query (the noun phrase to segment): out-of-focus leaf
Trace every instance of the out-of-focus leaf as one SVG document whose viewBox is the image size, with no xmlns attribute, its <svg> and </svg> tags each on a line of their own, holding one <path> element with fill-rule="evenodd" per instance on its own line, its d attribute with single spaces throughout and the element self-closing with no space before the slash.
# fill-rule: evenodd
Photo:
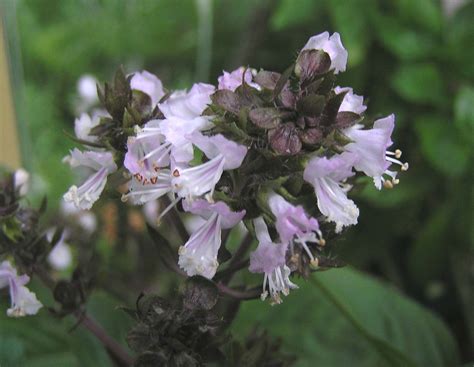
<svg viewBox="0 0 474 367">
<path fill-rule="evenodd" d="M 244 303 L 235 324 L 235 330 L 242 335 L 257 324 L 261 324 L 268 328 L 272 334 L 281 337 L 285 346 L 299 357 L 298 366 L 313 366 L 316 360 L 320 366 L 423 366 L 454 366 L 458 363 L 457 349 L 452 337 L 444 324 L 427 310 L 409 300 L 393 289 L 371 278 L 349 268 L 314 274 L 315 284 L 306 283 L 286 297 L 282 305 L 272 307 L 260 301 L 255 301 Z"/>
<path fill-rule="evenodd" d="M 465 144 L 458 134 L 452 121 L 443 120 L 437 116 L 428 116 L 419 117 L 415 122 L 415 128 L 418 133 L 422 151 L 433 167 L 448 175 L 460 175 L 465 171 L 469 162 L 470 148 L 469 144 Z"/>
<path fill-rule="evenodd" d="M 312 18 L 315 12 L 317 12 L 318 2 L 311 0 L 299 0 L 297 4 L 291 0 L 281 0 L 279 5 L 273 15 L 271 19 L 271 25 L 274 30 L 282 30 L 289 27 L 306 22 Z"/>
<path fill-rule="evenodd" d="M 354 66 L 360 64 L 363 60 L 366 54 L 366 50 L 371 40 L 372 33 L 369 28 L 369 23 L 367 20 L 367 12 L 374 7 L 375 0 L 354 0 L 350 1 L 340 0 L 329 0 L 327 3 L 328 10 L 334 23 L 334 30 L 340 33 L 345 47 L 348 51 L 349 55 L 348 61 L 350 66 Z"/>
<path fill-rule="evenodd" d="M 441 32 L 442 22 L 442 16 L 440 2 L 433 0 L 419 0 L 415 1 L 409 0 L 398 0 L 393 2 L 398 9 L 400 16 L 400 18 L 407 22 L 415 24 L 421 28 L 425 29 L 433 33 Z"/>
<path fill-rule="evenodd" d="M 0 306 L 0 366 L 66 366 L 70 367 L 95 366 L 112 366 L 111 361 L 102 345 L 86 330 L 80 326 L 71 332 L 67 331 L 76 323 L 76 319 L 69 317 L 65 319 L 56 319 L 43 308 L 38 315 L 17 319 L 8 318 L 5 311 L 8 305 L 2 302 Z M 112 337 L 123 344 L 128 330 L 132 321 L 128 316 L 116 307 L 121 305 L 117 301 L 102 293 L 96 292 L 89 301 L 87 308 L 89 313 L 99 324 L 103 326 Z M 39 299 L 43 299 L 42 295 L 38 294 Z M 4 340 L 6 344 L 4 349 Z"/>
<path fill-rule="evenodd" d="M 453 213 L 450 206 L 445 204 L 431 215 L 418 233 L 416 240 L 407 257 L 407 264 L 411 273 L 412 278 L 418 285 L 422 285 L 434 280 L 445 272 L 447 267 L 446 244 L 449 243 L 449 226 Z M 452 251 L 456 250 L 451 246 Z"/>
<path fill-rule="evenodd" d="M 374 207 L 388 208 L 399 207 L 406 207 L 416 201 L 425 192 L 430 183 L 422 180 L 415 176 L 411 176 L 412 168 L 406 173 L 402 172 L 399 174 L 400 184 L 395 186 L 393 189 L 387 189 L 383 188 L 379 190 L 376 189 L 371 179 L 367 178 L 367 184 L 358 195 L 362 199 L 366 200 Z"/>
<path fill-rule="evenodd" d="M 455 101 L 454 109 L 455 115 L 455 123 L 460 132 L 462 133 L 472 141 L 474 137 L 473 133 L 474 123 L 474 88 L 466 86 L 460 90 L 456 96 Z"/>
<path fill-rule="evenodd" d="M 112 366 L 111 362 L 107 354 L 98 341 L 86 331 L 79 327 L 72 334 L 66 331 L 73 326 L 75 320 L 71 319 L 61 321 L 52 319 L 43 309 L 39 315 L 16 319 L 8 318 L 5 314 L 6 304 L 2 303 L 2 311 L 0 315 L 0 341 L 7 340 L 10 345 L 9 349 L 16 353 L 15 360 L 11 361 L 12 355 L 7 350 L 5 355 L 0 347 L 0 365 L 11 366 L 66 366 L 76 367 L 93 365 Z M 57 364 L 52 364 L 53 360 Z"/>
<path fill-rule="evenodd" d="M 375 14 L 372 21 L 376 29 L 375 34 L 377 38 L 394 56 L 403 60 L 410 60 L 421 59 L 429 57 L 438 45 L 431 34 L 412 29 L 401 23 L 399 19 L 387 15 Z"/>
<path fill-rule="evenodd" d="M 411 102 L 435 104 L 441 103 L 444 95 L 444 88 L 440 73 L 434 64 L 426 63 L 424 64 L 413 65 L 409 64 L 402 66 L 396 71 L 391 80 L 392 87 L 403 98 Z"/>
</svg>

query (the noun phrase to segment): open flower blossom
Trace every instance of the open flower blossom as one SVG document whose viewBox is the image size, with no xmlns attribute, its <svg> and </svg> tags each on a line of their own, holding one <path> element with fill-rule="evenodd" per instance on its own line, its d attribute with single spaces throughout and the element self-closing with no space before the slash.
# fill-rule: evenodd
<svg viewBox="0 0 474 367">
<path fill-rule="evenodd" d="M 125 154 L 124 165 L 131 173 L 149 179 L 156 176 L 156 174 L 160 168 L 169 166 L 170 162 L 170 158 L 171 144 L 165 141 L 165 137 L 161 132 L 161 120 L 151 120 L 142 128 L 136 127 L 137 135 L 129 137 L 127 143 L 127 153 Z"/>
<path fill-rule="evenodd" d="M 253 69 L 246 68 L 242 66 L 231 72 L 223 71 L 223 73 L 218 79 L 218 89 L 220 90 L 225 89 L 235 91 L 238 87 L 242 85 L 243 80 L 250 86 L 257 89 L 260 89 L 260 86 L 252 81 L 253 79 Z M 245 76 L 243 75 L 245 71 Z"/>
<path fill-rule="evenodd" d="M 286 253 L 288 249 L 288 242 L 276 243 L 272 241 L 266 224 L 262 217 L 253 220 L 256 236 L 258 240 L 258 246 L 256 250 L 251 253 L 249 271 L 255 273 L 264 273 L 263 290 L 260 299 L 265 300 L 269 293 L 273 303 L 278 304 L 282 302 L 280 295 L 282 293 L 287 296 L 290 290 L 298 287 L 290 281 L 289 276 L 291 272 L 289 268 L 286 264 Z"/>
<path fill-rule="evenodd" d="M 199 196 L 212 191 L 219 180 L 224 170 L 231 170 L 240 167 L 244 159 L 247 152 L 247 147 L 246 147 L 226 138 L 220 134 L 212 136 L 205 136 L 197 132 L 188 137 L 190 141 L 200 149 L 210 160 L 205 163 L 192 167 L 183 168 L 177 167 L 173 170 L 173 184 L 178 195 L 184 198 Z"/>
<path fill-rule="evenodd" d="M 319 49 L 324 51 L 330 56 L 331 60 L 331 67 L 335 72 L 336 74 L 344 70 L 345 72 L 348 58 L 348 54 L 342 43 L 339 33 L 335 32 L 330 36 L 329 32 L 324 32 L 310 38 L 302 50 L 308 50 Z"/>
<path fill-rule="evenodd" d="M 18 275 L 16 270 L 9 261 L 3 261 L 0 265 L 0 289 L 4 288 L 8 286 L 10 293 L 11 306 L 7 311 L 7 315 L 11 317 L 19 317 L 36 314 L 42 305 L 38 300 L 35 294 L 28 289 L 25 285 L 29 282 L 30 278 L 26 275 Z"/>
<path fill-rule="evenodd" d="M 234 212 L 223 202 L 210 203 L 202 198 L 194 201 L 184 200 L 183 207 L 185 211 L 198 215 L 206 219 L 206 222 L 196 231 L 191 236 L 184 246 L 181 246 L 179 250 L 179 266 L 186 272 L 188 276 L 199 275 L 212 279 L 216 272 L 218 265 L 217 257 L 218 251 L 221 245 L 221 233 L 222 229 L 230 229 L 239 223 L 245 214 L 245 210 Z"/>
<path fill-rule="evenodd" d="M 122 201 L 126 201 L 130 199 L 131 203 L 137 205 L 141 205 L 157 199 L 172 191 L 172 186 L 171 181 L 172 177 L 169 169 L 162 169 L 153 178 L 147 178 L 137 174 L 132 177 L 128 184 L 128 192 L 122 196 Z"/>
<path fill-rule="evenodd" d="M 163 114 L 167 119 L 172 117 L 179 118 L 186 120 L 191 120 L 198 117 L 202 117 L 201 114 L 211 102 L 210 96 L 215 92 L 215 88 L 213 85 L 202 83 L 195 83 L 188 92 L 184 91 L 179 91 L 175 92 L 167 99 L 158 105 Z"/>
<path fill-rule="evenodd" d="M 74 123 L 75 125 L 74 129 L 76 137 L 82 140 L 86 141 L 93 142 L 97 141 L 97 136 L 90 135 L 91 129 L 99 125 L 100 119 L 100 115 L 96 114 L 91 117 L 88 113 L 82 113 L 79 118 L 76 118 Z"/>
<path fill-rule="evenodd" d="M 180 163 L 187 163 L 193 159 L 193 150 L 192 143 L 185 137 L 195 131 L 202 131 L 213 127 L 209 116 L 202 116 L 202 113 L 211 102 L 210 95 L 215 92 L 215 87 L 211 85 L 203 83 L 196 83 L 188 92 L 184 91 L 179 91 L 174 93 L 162 103 L 158 104 L 165 118 L 160 125 L 161 131 L 170 147 L 172 156 L 175 162 Z"/>
<path fill-rule="evenodd" d="M 360 96 L 353 93 L 353 89 L 349 87 L 342 87 L 336 86 L 334 89 L 335 94 L 339 94 L 345 92 L 347 92 L 339 108 L 339 112 L 353 112 L 357 114 L 361 114 L 368 108 L 364 104 L 364 100 L 363 96 Z"/>
<path fill-rule="evenodd" d="M 357 224 L 359 210 L 352 200 L 347 198 L 347 193 L 348 187 L 343 183 L 345 179 L 354 175 L 352 168 L 355 162 L 356 158 L 353 154 L 347 153 L 343 153 L 330 158 L 322 157 L 316 157 L 312 158 L 306 167 L 303 176 L 306 181 L 313 185 L 317 199 L 318 208 L 327 218 L 327 220 L 336 223 L 336 233 L 341 231 L 343 227 Z"/>
<path fill-rule="evenodd" d="M 314 218 L 307 215 L 304 209 L 301 205 L 295 206 L 291 204 L 281 196 L 275 193 L 271 193 L 268 200 L 268 204 L 272 213 L 276 218 L 275 226 L 282 241 L 285 242 L 290 242 L 292 246 L 296 243 L 302 247 L 312 262 L 316 265 L 316 261 L 307 244 L 309 242 L 324 246 L 325 242 L 323 238 L 320 230 L 318 221 Z"/>
<path fill-rule="evenodd" d="M 64 196 L 64 200 L 67 202 L 73 202 L 79 209 L 90 209 L 94 203 L 98 200 L 106 184 L 108 175 L 116 171 L 117 167 L 110 152 L 81 151 L 75 148 L 70 155 L 65 157 L 63 161 L 67 162 L 74 168 L 82 166 L 91 169 L 94 173 L 90 175 L 80 187 L 73 185 Z"/>
<path fill-rule="evenodd" d="M 181 164 L 187 164 L 193 157 L 194 152 L 192 143 L 189 139 L 189 135 L 193 133 L 209 129 L 212 125 L 207 117 L 198 117 L 188 120 L 175 117 L 171 117 L 161 122 L 161 126 L 162 132 L 166 139 L 167 144 L 170 146 L 170 153 L 174 161 Z"/>
<path fill-rule="evenodd" d="M 397 150 L 394 152 L 386 150 L 392 144 L 391 135 L 394 128 L 394 114 L 375 121 L 373 128 L 364 130 L 362 125 L 355 125 L 345 130 L 344 134 L 354 142 L 345 145 L 344 149 L 348 152 L 353 153 L 356 157 L 354 164 L 354 168 L 358 171 L 364 172 L 368 176 L 373 178 L 375 186 L 380 190 L 383 185 L 390 188 L 399 182 L 396 177 L 397 173 L 388 169 L 392 163 L 399 165 L 403 171 L 408 169 L 408 163 L 403 163 L 397 159 L 401 157 L 401 151 Z M 390 180 L 384 179 L 384 175 L 390 176 Z"/>
<path fill-rule="evenodd" d="M 151 98 L 152 106 L 156 106 L 159 101 L 165 94 L 162 83 L 155 75 L 145 70 L 141 72 L 135 72 L 130 82 L 130 85 L 132 89 L 138 90 L 146 94 Z"/>
</svg>

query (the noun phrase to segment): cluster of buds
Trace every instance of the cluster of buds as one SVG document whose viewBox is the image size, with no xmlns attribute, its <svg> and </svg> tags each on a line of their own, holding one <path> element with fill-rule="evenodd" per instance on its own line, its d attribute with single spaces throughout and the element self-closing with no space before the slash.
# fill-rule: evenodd
<svg viewBox="0 0 474 367">
<path fill-rule="evenodd" d="M 171 204 L 159 214 L 159 219 L 179 203 L 180 210 L 202 217 L 204 222 L 179 249 L 179 267 L 189 276 L 199 275 L 212 280 L 219 266 L 218 255 L 222 240 L 222 230 L 228 230 L 243 221 L 248 230 L 258 241 L 258 247 L 250 256 L 250 271 L 264 275 L 262 298 L 269 296 L 275 304 L 295 286 L 289 278 L 295 272 L 304 275 L 320 266 L 327 240 L 345 227 L 357 224 L 360 209 L 348 196 L 357 176 L 364 175 L 372 178 L 377 189 L 391 188 L 399 182 L 394 165 L 405 171 L 409 165 L 400 161 L 401 150 L 389 151 L 395 119 L 394 114 L 374 121 L 364 117 L 365 107 L 363 97 L 354 94 L 352 88 L 335 86 L 336 75 L 346 69 L 348 55 L 338 35 L 325 32 L 310 38 L 288 69 L 282 73 L 243 67 L 219 77 L 217 86 L 201 83 L 194 84 L 189 90 L 166 92 L 159 78 L 146 71 L 126 75 L 121 71 L 117 72 L 113 83 L 98 87 L 98 96 L 106 110 L 96 110 L 92 116 L 85 114 L 75 121 L 76 140 L 90 149 L 83 151 L 75 148 L 64 160 L 73 167 L 86 167 L 91 173 L 82 185 L 71 187 L 63 198 L 81 209 L 90 209 L 102 193 L 110 176 L 127 187 L 121 199 L 136 205 L 146 204 L 167 196 Z"/>
</svg>

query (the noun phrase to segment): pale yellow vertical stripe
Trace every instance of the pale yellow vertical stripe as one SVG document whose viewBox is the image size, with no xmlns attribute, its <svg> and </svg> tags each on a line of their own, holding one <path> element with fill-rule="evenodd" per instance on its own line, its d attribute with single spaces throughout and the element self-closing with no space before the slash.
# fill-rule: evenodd
<svg viewBox="0 0 474 367">
<path fill-rule="evenodd" d="M 21 162 L 16 120 L 15 116 L 13 100 L 9 74 L 9 69 L 7 47 L 5 40 L 4 29 L 4 25 L 2 22 L 2 18 L 0 15 L 0 165 L 6 165 L 11 168 L 16 168 L 20 167 Z"/>
</svg>

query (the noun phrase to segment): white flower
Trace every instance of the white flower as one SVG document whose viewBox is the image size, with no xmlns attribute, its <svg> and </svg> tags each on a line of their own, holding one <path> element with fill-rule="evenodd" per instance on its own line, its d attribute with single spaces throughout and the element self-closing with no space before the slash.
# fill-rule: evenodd
<svg viewBox="0 0 474 367">
<path fill-rule="evenodd" d="M 85 74 L 80 77 L 77 83 L 77 90 L 80 97 L 84 105 L 88 106 L 92 106 L 94 104 L 98 102 L 97 89 L 96 84 L 97 86 L 97 81 L 95 77 L 91 75 Z"/>
<path fill-rule="evenodd" d="M 169 169 L 165 169 L 158 171 L 157 175 L 151 178 L 144 177 L 139 174 L 135 174 L 129 182 L 128 185 L 129 190 L 126 194 L 122 195 L 122 201 L 126 201 L 130 199 L 133 204 L 141 205 L 155 200 L 172 191 L 171 174 Z"/>
<path fill-rule="evenodd" d="M 322 157 L 316 157 L 311 160 L 305 169 L 303 177 L 308 182 L 314 186 L 319 210 L 326 216 L 328 220 L 336 224 L 336 232 L 340 232 L 344 226 L 357 224 L 359 210 L 352 200 L 348 199 L 346 191 L 349 189 L 342 183 L 345 179 L 353 175 L 352 168 L 357 157 L 349 153 L 344 153 L 330 158 Z"/>
<path fill-rule="evenodd" d="M 167 144 L 169 144 L 172 158 L 177 164 L 186 164 L 193 159 L 193 148 L 192 143 L 189 138 L 190 134 L 208 129 L 213 126 L 207 117 L 196 117 L 189 120 L 177 117 L 170 117 L 161 122 L 161 130 L 166 139 Z"/>
<path fill-rule="evenodd" d="M 403 163 L 396 159 L 401 157 L 401 150 L 396 150 L 395 152 L 387 151 L 388 147 L 393 144 L 391 137 L 394 127 L 394 116 L 393 114 L 374 122 L 373 129 L 363 130 L 361 125 L 356 125 L 345 130 L 344 134 L 352 140 L 353 142 L 346 145 L 343 149 L 357 156 L 353 167 L 358 171 L 364 172 L 368 176 L 373 178 L 375 186 L 380 190 L 383 184 L 389 188 L 398 183 L 396 176 L 397 173 L 388 169 L 392 163 L 399 165 L 403 171 L 408 169 L 408 163 Z M 384 180 L 383 175 L 389 176 L 391 180 Z"/>
<path fill-rule="evenodd" d="M 343 100 L 339 109 L 339 112 L 353 112 L 357 114 L 361 114 L 368 108 L 363 104 L 364 100 L 363 96 L 360 96 L 353 93 L 353 89 L 349 87 L 343 87 L 335 86 L 334 91 L 337 95 L 343 92 L 347 92 Z"/>
<path fill-rule="evenodd" d="M 336 32 L 330 36 L 328 32 L 325 32 L 314 36 L 310 38 L 302 50 L 320 49 L 328 53 L 331 59 L 331 66 L 335 71 L 336 74 L 342 71 L 345 71 L 348 57 L 348 54 L 341 41 L 340 35 Z"/>
<path fill-rule="evenodd" d="M 91 169 L 94 173 L 90 175 L 86 181 L 79 187 L 73 184 L 64 196 L 64 200 L 67 202 L 73 202 L 79 209 L 90 209 L 97 200 L 105 187 L 108 175 L 116 171 L 117 167 L 113 159 L 112 153 L 108 152 L 100 152 L 88 151 L 82 152 L 76 148 L 71 151 L 70 156 L 65 157 L 63 161 L 69 163 L 74 168 L 81 166 Z"/>
<path fill-rule="evenodd" d="M 20 196 L 24 196 L 28 193 L 29 189 L 30 176 L 28 172 L 21 168 L 15 171 L 14 176 L 14 180 L 15 188 L 19 193 Z"/>
<path fill-rule="evenodd" d="M 242 163 L 248 149 L 244 146 L 227 139 L 221 134 L 208 137 L 197 132 L 188 137 L 190 141 L 205 153 L 210 160 L 197 166 L 184 168 L 178 167 L 173 170 L 173 183 L 175 191 L 180 197 L 189 198 L 202 195 L 213 191 L 224 170 L 230 170 L 238 168 Z"/>
<path fill-rule="evenodd" d="M 149 179 L 155 177 L 160 168 L 168 166 L 170 162 L 170 152 L 172 148 L 172 144 L 166 141 L 165 136 L 162 132 L 162 120 L 151 120 L 142 128 L 136 126 L 137 135 L 129 137 L 127 143 L 127 152 L 124 161 L 124 166 L 133 174 Z"/>
<path fill-rule="evenodd" d="M 226 89 L 234 91 L 241 85 L 243 80 L 250 86 L 259 90 L 262 88 L 257 84 L 252 82 L 253 77 L 253 73 L 255 70 L 247 68 L 241 66 L 235 70 L 229 73 L 230 72 L 223 71 L 223 73 L 218 79 L 218 90 Z M 245 76 L 243 75 L 245 70 Z"/>
<path fill-rule="evenodd" d="M 198 83 L 193 85 L 189 92 L 181 91 L 174 92 L 171 96 L 162 103 L 159 104 L 159 108 L 167 119 L 172 117 L 187 120 L 191 120 L 197 117 L 200 117 L 205 109 L 211 102 L 210 96 L 215 92 L 215 88 L 213 85 L 202 83 Z"/>
<path fill-rule="evenodd" d="M 156 106 L 159 101 L 165 94 L 162 83 L 155 75 L 145 70 L 141 72 L 135 72 L 130 82 L 131 89 L 138 90 L 146 94 L 151 98 L 152 106 Z"/>
<path fill-rule="evenodd" d="M 7 315 L 10 317 L 19 317 L 36 314 L 42 305 L 38 300 L 33 292 L 29 291 L 25 286 L 29 281 L 29 277 L 25 275 L 18 276 L 16 269 L 7 261 L 5 261 L 0 264 L 0 289 L 9 286 L 10 294 L 11 306 L 7 311 Z"/>
<path fill-rule="evenodd" d="M 82 140 L 92 142 L 96 142 L 98 136 L 90 135 L 91 129 L 99 125 L 100 121 L 100 115 L 96 114 L 92 117 L 86 113 L 82 113 L 79 118 L 76 118 L 74 123 L 75 127 L 74 128 L 76 137 Z"/>
<path fill-rule="evenodd" d="M 259 243 L 257 249 L 251 253 L 249 271 L 255 273 L 264 273 L 263 290 L 260 299 L 265 300 L 269 292 L 273 303 L 280 304 L 281 302 L 280 292 L 287 296 L 290 289 L 299 288 L 288 279 L 291 272 L 286 263 L 286 254 L 288 247 L 288 243 L 273 243 L 271 239 L 266 225 L 262 217 L 259 217 L 252 222 L 254 222 L 255 232 Z"/>
<path fill-rule="evenodd" d="M 66 230 L 64 230 L 60 239 L 54 247 L 49 254 L 47 259 L 52 268 L 58 270 L 63 270 L 69 267 L 72 261 L 72 254 L 71 250 L 70 245 L 66 243 L 66 238 L 68 234 Z M 57 229 L 53 228 L 48 231 L 46 235 L 47 239 L 51 242 L 51 241 L 56 230 Z"/>
<path fill-rule="evenodd" d="M 180 247 L 179 252 L 179 266 L 185 271 L 188 276 L 199 275 L 212 279 L 216 272 L 218 265 L 217 257 L 218 251 L 221 245 L 221 233 L 222 229 L 228 229 L 234 227 L 242 219 L 245 214 L 245 210 L 238 212 L 234 212 L 223 202 L 210 203 L 202 199 L 189 202 L 186 199 L 183 203 L 183 208 L 187 211 L 201 216 L 208 220 L 199 229 L 193 233 L 185 245 Z"/>
<path fill-rule="evenodd" d="M 323 247 L 325 243 L 320 230 L 318 221 L 315 218 L 308 216 L 302 206 L 295 206 L 286 201 L 283 197 L 274 193 L 270 193 L 268 201 L 268 204 L 272 213 L 276 218 L 276 228 L 282 241 L 291 243 L 293 249 L 294 244 L 300 245 L 307 254 L 313 264 L 316 261 L 307 244 L 309 242 L 315 243 Z"/>
</svg>

